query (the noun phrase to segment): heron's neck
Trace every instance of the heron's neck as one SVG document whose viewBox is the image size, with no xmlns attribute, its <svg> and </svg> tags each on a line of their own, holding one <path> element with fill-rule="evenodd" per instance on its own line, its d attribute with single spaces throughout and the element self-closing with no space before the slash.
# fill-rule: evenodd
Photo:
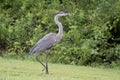
<svg viewBox="0 0 120 80">
<path fill-rule="evenodd" d="M 56 35 L 59 40 L 62 38 L 63 28 L 61 22 L 59 22 L 57 14 L 54 18 L 55 22 L 58 26 L 59 30 L 57 34 L 58 35 Z"/>
</svg>

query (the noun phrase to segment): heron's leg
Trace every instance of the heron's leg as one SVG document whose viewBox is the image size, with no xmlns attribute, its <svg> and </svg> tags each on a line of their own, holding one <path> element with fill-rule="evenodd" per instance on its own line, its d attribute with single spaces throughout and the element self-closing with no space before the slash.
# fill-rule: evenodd
<svg viewBox="0 0 120 80">
<path fill-rule="evenodd" d="M 46 51 L 46 74 L 49 74 L 48 67 L 48 57 L 49 51 Z"/>
<path fill-rule="evenodd" d="M 41 63 L 44 68 L 46 68 L 46 66 L 39 60 L 39 56 L 40 55 L 36 56 L 36 60 L 40 63 Z"/>
</svg>

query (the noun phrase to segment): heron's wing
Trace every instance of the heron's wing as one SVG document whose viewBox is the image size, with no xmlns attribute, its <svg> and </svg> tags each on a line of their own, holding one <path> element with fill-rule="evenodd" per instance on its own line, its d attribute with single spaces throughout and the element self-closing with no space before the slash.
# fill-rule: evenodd
<svg viewBox="0 0 120 80">
<path fill-rule="evenodd" d="M 50 33 L 48 34 L 38 41 L 35 45 L 31 50 L 29 53 L 30 54 L 32 54 L 36 52 L 41 52 L 50 48 L 55 44 L 55 38 L 56 34 L 54 33 Z"/>
</svg>

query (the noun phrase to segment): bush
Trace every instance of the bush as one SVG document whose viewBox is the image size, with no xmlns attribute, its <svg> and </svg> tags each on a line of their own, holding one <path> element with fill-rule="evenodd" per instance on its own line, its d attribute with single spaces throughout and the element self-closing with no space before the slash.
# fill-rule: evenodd
<svg viewBox="0 0 120 80">
<path fill-rule="evenodd" d="M 53 18 L 56 12 L 61 11 L 70 11 L 71 13 L 70 15 L 64 18 L 59 19 L 62 23 L 64 27 L 63 39 L 62 39 L 60 43 L 55 46 L 51 51 L 50 58 L 51 62 L 58 62 L 67 64 L 86 65 L 96 65 L 101 64 L 114 65 L 112 66 L 117 65 L 120 60 L 120 53 L 119 49 L 120 37 L 119 33 L 120 29 L 119 28 L 120 18 L 119 13 L 120 15 L 120 7 L 119 2 L 118 0 L 112 1 L 114 0 L 101 0 L 97 1 L 93 0 L 77 0 L 73 1 L 73 0 L 68 1 L 58 0 L 44 0 L 46 1 L 38 0 L 23 0 L 25 1 L 15 0 L 10 1 L 8 0 L 1 0 L 0 3 L 0 12 L 1 10 L 0 19 L 0 49 L 1 55 L 9 55 L 9 54 L 17 56 L 18 56 L 18 53 L 20 57 L 24 58 L 25 53 L 28 53 L 32 46 L 41 38 L 46 34 L 50 32 L 56 32 L 58 31 L 55 23 L 54 22 L 54 18 Z M 6 51 L 6 53 L 2 54 L 2 52 Z"/>
</svg>

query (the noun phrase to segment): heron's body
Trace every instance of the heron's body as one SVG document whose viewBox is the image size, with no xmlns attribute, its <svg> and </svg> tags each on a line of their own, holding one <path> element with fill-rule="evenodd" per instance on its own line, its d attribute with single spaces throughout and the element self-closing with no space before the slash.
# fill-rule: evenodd
<svg viewBox="0 0 120 80">
<path fill-rule="evenodd" d="M 48 50 L 53 47 L 56 43 L 60 41 L 62 37 L 63 29 L 62 24 L 58 21 L 58 17 L 61 16 L 65 16 L 69 14 L 65 12 L 59 12 L 54 18 L 55 22 L 58 26 L 59 30 L 57 34 L 55 33 L 50 33 L 46 35 L 38 41 L 35 45 L 31 50 L 29 53 L 31 55 L 35 53 L 42 53 L 44 51 Z M 40 61 L 39 60 L 37 56 L 36 58 L 46 69 L 46 74 L 48 74 L 47 58 L 48 54 L 48 53 L 46 53 L 46 66 Z"/>
<path fill-rule="evenodd" d="M 35 53 L 39 53 L 49 49 L 56 43 L 56 40 L 54 39 L 56 36 L 56 34 L 54 33 L 50 33 L 46 35 L 41 39 L 37 42 L 33 48 L 29 53 L 31 55 Z"/>
</svg>

